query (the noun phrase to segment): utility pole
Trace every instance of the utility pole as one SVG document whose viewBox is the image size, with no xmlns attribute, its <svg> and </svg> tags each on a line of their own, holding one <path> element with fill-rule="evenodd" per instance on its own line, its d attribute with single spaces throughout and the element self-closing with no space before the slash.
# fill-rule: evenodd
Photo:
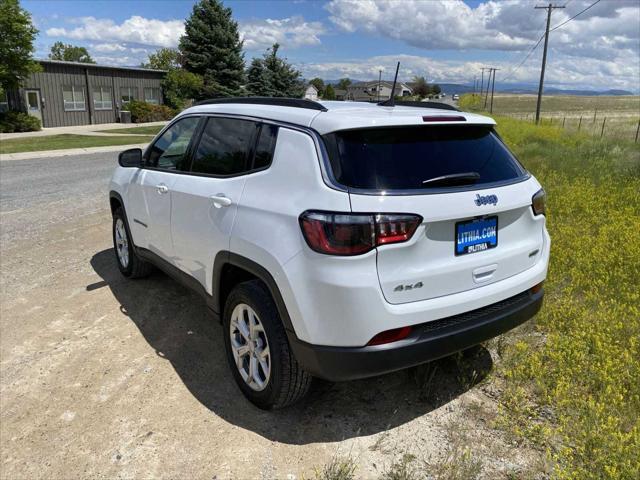
<svg viewBox="0 0 640 480">
<path fill-rule="evenodd" d="M 565 6 L 556 6 L 549 2 L 548 6 L 537 6 L 533 8 L 538 9 L 547 9 L 547 18 L 545 36 L 543 55 L 540 79 L 538 93 L 536 109 L 536 124 L 539 124 L 541 104 L 546 64 L 550 23 L 552 10 L 557 9 L 565 8 Z"/>
<path fill-rule="evenodd" d="M 481 98 L 483 94 L 484 82 L 484 71 L 487 70 L 486 68 L 482 67 L 481 70 L 481 79 L 480 92 L 480 96 Z"/>
<path fill-rule="evenodd" d="M 491 91 L 490 113 L 492 113 L 494 95 L 495 83 L 495 72 L 500 69 L 494 68 L 492 68 L 493 76 L 492 86 Z"/>
<path fill-rule="evenodd" d="M 378 104 L 380 101 L 380 97 L 381 79 L 381 75 L 382 71 L 380 68 L 379 73 L 379 77 L 377 93 L 377 98 Z"/>
<path fill-rule="evenodd" d="M 486 110 L 488 102 L 489 92 L 490 85 L 491 83 L 492 73 L 494 69 L 490 67 L 486 69 L 490 72 L 489 73 L 486 92 L 485 97 L 484 107 L 482 107 Z"/>
</svg>

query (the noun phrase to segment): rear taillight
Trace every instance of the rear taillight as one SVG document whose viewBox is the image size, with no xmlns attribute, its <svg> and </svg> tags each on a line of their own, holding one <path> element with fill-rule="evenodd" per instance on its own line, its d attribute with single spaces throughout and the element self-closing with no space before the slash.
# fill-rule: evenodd
<svg viewBox="0 0 640 480">
<path fill-rule="evenodd" d="M 346 256 L 363 254 L 378 246 L 387 244 L 404 242 L 410 239 L 422 221 L 422 216 L 410 214 L 359 214 L 307 211 L 300 216 L 300 225 L 306 241 L 310 248 L 317 252 L 325 254 Z"/>
<path fill-rule="evenodd" d="M 544 215 L 546 210 L 546 192 L 541 188 L 538 192 L 533 195 L 532 200 L 532 208 L 535 215 Z"/>
</svg>

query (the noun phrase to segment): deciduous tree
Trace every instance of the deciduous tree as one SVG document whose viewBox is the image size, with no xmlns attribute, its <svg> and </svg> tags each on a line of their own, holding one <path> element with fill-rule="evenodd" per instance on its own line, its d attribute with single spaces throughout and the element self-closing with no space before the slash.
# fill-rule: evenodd
<svg viewBox="0 0 640 480">
<path fill-rule="evenodd" d="M 169 70 L 182 67 L 181 56 L 179 50 L 172 48 L 161 48 L 148 56 L 148 61 L 142 64 L 143 67 L 147 68 L 163 70 Z"/>
<path fill-rule="evenodd" d="M 49 56 L 48 54 L 50 60 L 66 61 L 95 64 L 96 63 L 90 55 L 86 48 L 81 46 L 76 46 L 69 44 L 64 44 L 63 42 L 57 41 L 51 46 Z"/>
<path fill-rule="evenodd" d="M 31 73 L 41 69 L 40 65 L 34 61 L 32 55 L 34 51 L 33 43 L 38 31 L 33 25 L 29 13 L 20 7 L 18 0 L 0 0 L 0 90 L 6 90 L 20 87 L 21 82 Z"/>
</svg>

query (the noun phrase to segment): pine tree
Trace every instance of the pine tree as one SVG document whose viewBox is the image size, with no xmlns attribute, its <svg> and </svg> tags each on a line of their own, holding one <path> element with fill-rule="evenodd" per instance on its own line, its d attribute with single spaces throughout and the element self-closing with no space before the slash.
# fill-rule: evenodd
<svg viewBox="0 0 640 480">
<path fill-rule="evenodd" d="M 247 89 L 249 94 L 255 96 L 285 97 L 296 98 L 300 98 L 304 91 L 304 87 L 301 77 L 301 73 L 297 70 L 284 59 L 278 57 L 279 44 L 275 43 L 261 58 L 254 58 L 246 73 L 248 78 Z"/>
<path fill-rule="evenodd" d="M 222 97 L 233 96 L 241 94 L 244 81 L 244 62 L 242 50 L 244 44 L 240 39 L 237 22 L 233 21 L 231 9 L 224 7 L 220 0 L 201 0 L 194 5 L 192 13 L 185 23 L 185 35 L 180 39 L 179 48 L 183 58 L 185 68 L 191 72 L 201 75 L 204 79 L 203 96 Z"/>
<path fill-rule="evenodd" d="M 270 97 L 275 95 L 271 86 L 271 82 L 263 60 L 259 58 L 254 58 L 251 63 L 247 71 L 247 83 L 246 87 L 249 94 L 253 96 L 265 96 Z"/>
<path fill-rule="evenodd" d="M 302 96 L 304 89 L 301 77 L 301 73 L 297 70 L 284 59 L 279 58 L 277 55 L 279 48 L 279 44 L 275 43 L 272 48 L 267 51 L 264 57 L 264 62 L 270 82 L 274 97 L 285 97 L 298 98 Z"/>
<path fill-rule="evenodd" d="M 323 99 L 328 100 L 335 100 L 335 90 L 331 84 L 330 84 L 328 85 L 327 85 L 325 90 L 324 92 Z"/>
</svg>

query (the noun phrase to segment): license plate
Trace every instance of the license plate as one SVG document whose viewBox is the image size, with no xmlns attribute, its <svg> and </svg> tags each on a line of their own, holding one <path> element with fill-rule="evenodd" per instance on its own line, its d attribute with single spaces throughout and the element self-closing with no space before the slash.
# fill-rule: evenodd
<svg viewBox="0 0 640 480">
<path fill-rule="evenodd" d="M 455 255 L 461 255 L 483 251 L 496 247 L 498 240 L 498 216 L 482 218 L 466 221 L 458 222 L 455 226 Z"/>
</svg>

